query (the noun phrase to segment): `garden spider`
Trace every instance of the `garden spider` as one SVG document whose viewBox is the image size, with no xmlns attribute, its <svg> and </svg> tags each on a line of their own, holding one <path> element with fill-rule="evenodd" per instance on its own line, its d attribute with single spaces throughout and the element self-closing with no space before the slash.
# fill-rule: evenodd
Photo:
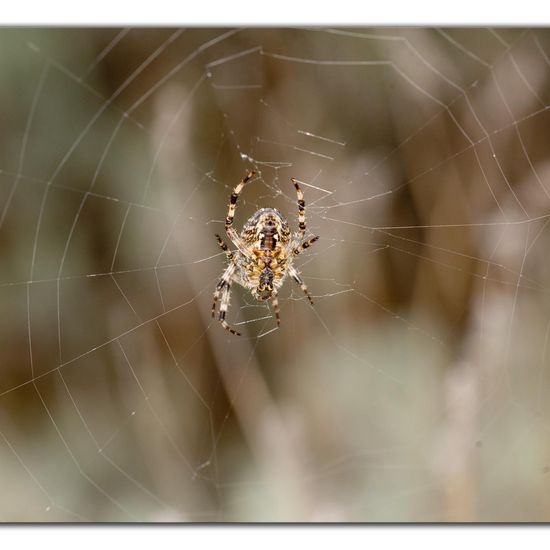
<svg viewBox="0 0 550 550">
<path fill-rule="evenodd" d="M 262 208 L 256 211 L 245 224 L 239 236 L 233 225 L 237 201 L 246 183 L 254 177 L 256 172 L 250 171 L 233 190 L 225 223 L 226 234 L 238 250 L 231 252 L 220 236 L 216 234 L 219 245 L 229 260 L 229 264 L 222 275 L 213 294 L 212 317 L 215 317 L 216 303 L 220 300 L 219 314 L 218 318 L 224 328 L 234 335 L 241 335 L 237 331 L 231 328 L 225 319 L 229 304 L 231 284 L 235 282 L 250 290 L 255 299 L 262 301 L 271 301 L 278 327 L 280 323 L 278 291 L 288 274 L 298 283 L 312 305 L 312 297 L 299 273 L 293 264 L 294 258 L 317 241 L 319 237 L 315 236 L 304 240 L 306 229 L 304 196 L 296 179 L 291 178 L 297 194 L 299 230 L 292 235 L 288 223 L 277 209 L 269 208 Z"/>
</svg>

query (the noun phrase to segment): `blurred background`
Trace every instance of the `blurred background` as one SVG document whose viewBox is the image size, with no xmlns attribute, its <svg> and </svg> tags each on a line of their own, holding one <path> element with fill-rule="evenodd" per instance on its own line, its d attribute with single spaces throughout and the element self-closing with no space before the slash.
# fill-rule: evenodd
<svg viewBox="0 0 550 550">
<path fill-rule="evenodd" d="M 0 497 L 1 521 L 286 522 L 359 522 L 550 521 L 550 261 L 550 155 L 550 33 L 546 30 L 468 28 L 211 29 L 4 29 L 0 30 Z M 288 280 L 280 296 L 282 325 L 278 331 L 269 307 L 234 285 L 228 319 L 244 336 L 234 337 L 210 317 L 212 292 L 227 262 L 213 235 L 222 232 L 230 191 L 250 168 L 260 175 L 244 189 L 234 222 L 239 229 L 259 206 L 277 207 L 297 230 L 297 206 L 290 176 L 304 182 L 308 231 L 321 239 L 296 262 L 316 301 L 312 309 L 297 286 Z"/>
</svg>

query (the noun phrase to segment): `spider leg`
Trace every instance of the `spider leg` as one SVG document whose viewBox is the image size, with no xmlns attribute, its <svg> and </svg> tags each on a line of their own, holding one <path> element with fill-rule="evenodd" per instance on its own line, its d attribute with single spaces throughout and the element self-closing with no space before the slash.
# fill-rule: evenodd
<svg viewBox="0 0 550 550">
<path fill-rule="evenodd" d="M 232 263 L 225 270 L 216 286 L 216 288 L 213 294 L 212 317 L 215 317 L 215 312 L 216 306 L 222 292 L 226 286 L 230 285 L 231 279 L 236 269 L 236 265 Z"/>
<path fill-rule="evenodd" d="M 293 249 L 293 253 L 295 256 L 298 255 L 313 244 L 319 239 L 319 236 L 315 236 L 303 242 Z"/>
<path fill-rule="evenodd" d="M 297 199 L 299 214 L 299 236 L 300 240 L 304 238 L 306 230 L 305 205 L 304 196 L 298 182 L 295 178 L 291 178 L 296 190 L 297 195 Z"/>
<path fill-rule="evenodd" d="M 234 257 L 233 253 L 231 252 L 226 244 L 217 233 L 216 236 L 219 245 L 225 254 L 227 258 L 231 261 L 233 261 Z"/>
<path fill-rule="evenodd" d="M 228 209 L 228 212 L 225 223 L 225 230 L 229 238 L 239 250 L 242 254 L 248 255 L 246 249 L 246 245 L 233 227 L 233 223 L 238 199 L 246 183 L 255 176 L 256 172 L 251 170 L 247 174 L 234 189 L 230 197 L 230 201 Z"/>
<path fill-rule="evenodd" d="M 308 289 L 306 284 L 305 284 L 298 271 L 292 266 L 290 266 L 288 271 L 290 275 L 300 287 L 307 297 L 312 307 L 314 304 L 311 294 Z"/>
<path fill-rule="evenodd" d="M 274 312 L 276 319 L 277 324 L 279 327 L 281 323 L 280 316 L 280 312 L 278 298 L 277 293 L 275 290 L 272 295 L 272 303 Z"/>
<path fill-rule="evenodd" d="M 231 328 L 225 319 L 229 304 L 230 296 L 231 283 L 230 282 L 225 285 L 223 290 L 221 300 L 219 314 L 219 320 L 223 327 L 232 334 L 239 336 L 242 334 Z"/>
<path fill-rule="evenodd" d="M 280 318 L 280 311 L 278 299 L 278 295 L 276 290 L 273 290 L 271 295 L 260 295 L 257 293 L 253 293 L 254 297 L 259 301 L 265 302 L 271 300 L 276 320 L 278 327 L 281 323 Z"/>
</svg>

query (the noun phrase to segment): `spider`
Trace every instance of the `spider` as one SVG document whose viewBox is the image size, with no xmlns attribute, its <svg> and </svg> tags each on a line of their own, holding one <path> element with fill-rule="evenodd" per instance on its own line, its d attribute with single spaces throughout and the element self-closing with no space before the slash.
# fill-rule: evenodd
<svg viewBox="0 0 550 550">
<path fill-rule="evenodd" d="M 298 207 L 298 231 L 292 234 L 287 222 L 279 211 L 273 208 L 260 208 L 248 219 L 239 235 L 233 226 L 234 218 L 238 199 L 246 183 L 257 174 L 253 171 L 249 171 L 232 192 L 225 226 L 226 234 L 238 250 L 232 252 L 217 233 L 217 242 L 230 262 L 222 275 L 213 294 L 212 317 L 215 317 L 216 303 L 220 300 L 219 314 L 218 318 L 223 327 L 231 333 L 240 336 L 239 332 L 230 327 L 225 319 L 230 299 L 231 284 L 235 282 L 250 290 L 255 299 L 262 301 L 271 301 L 278 326 L 280 326 L 280 316 L 278 298 L 278 292 L 287 275 L 291 276 L 305 294 L 312 306 L 314 301 L 307 287 L 293 263 L 293 259 L 318 240 L 318 235 L 305 240 L 306 225 L 305 220 L 305 205 L 303 193 L 296 179 L 290 178 L 296 190 Z"/>
</svg>

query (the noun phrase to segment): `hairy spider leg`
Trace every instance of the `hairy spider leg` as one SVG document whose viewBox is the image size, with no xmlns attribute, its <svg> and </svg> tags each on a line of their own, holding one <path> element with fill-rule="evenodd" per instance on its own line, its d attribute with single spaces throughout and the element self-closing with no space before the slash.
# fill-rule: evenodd
<svg viewBox="0 0 550 550">
<path fill-rule="evenodd" d="M 232 262 L 225 270 L 220 279 L 213 294 L 212 317 L 216 316 L 215 315 L 215 309 L 221 293 L 225 286 L 230 284 L 232 278 L 237 266 Z"/>
<path fill-rule="evenodd" d="M 290 275 L 295 281 L 298 285 L 299 284 L 301 289 L 307 297 L 312 307 L 314 304 L 311 294 L 308 289 L 306 284 L 304 282 L 299 273 L 294 266 L 290 266 L 288 271 Z"/>
<path fill-rule="evenodd" d="M 319 236 L 315 236 L 303 242 L 293 249 L 293 253 L 295 256 L 298 255 L 313 244 L 319 239 Z"/>
<path fill-rule="evenodd" d="M 253 292 L 254 297 L 259 301 L 271 301 L 276 319 L 277 324 L 279 327 L 281 323 L 280 314 L 280 310 L 278 298 L 278 294 L 276 290 L 273 290 L 271 294 L 263 296 Z"/>
<path fill-rule="evenodd" d="M 215 234 L 216 237 L 219 245 L 226 256 L 230 261 L 234 261 L 234 256 L 232 252 L 231 252 L 226 244 L 218 234 Z"/>
<path fill-rule="evenodd" d="M 230 327 L 225 319 L 229 304 L 230 298 L 230 294 L 231 284 L 229 281 L 223 289 L 222 294 L 220 305 L 219 316 L 219 320 L 223 327 L 225 329 L 234 335 L 239 336 L 242 334 Z"/>
<path fill-rule="evenodd" d="M 277 324 L 279 327 L 281 323 L 280 316 L 280 311 L 277 293 L 276 291 L 273 291 L 272 296 L 272 304 L 274 312 L 276 319 Z"/>
<path fill-rule="evenodd" d="M 247 256 L 249 255 L 245 244 L 237 232 L 233 227 L 233 222 L 236 210 L 237 201 L 246 183 L 255 176 L 256 172 L 251 170 L 247 174 L 234 189 L 230 197 L 230 201 L 228 209 L 228 212 L 225 223 L 225 230 L 229 238 L 243 255 Z"/>
<path fill-rule="evenodd" d="M 304 196 L 298 182 L 295 178 L 291 178 L 296 190 L 298 207 L 299 215 L 299 230 L 298 234 L 300 239 L 304 238 L 306 230 L 305 205 Z"/>
</svg>

